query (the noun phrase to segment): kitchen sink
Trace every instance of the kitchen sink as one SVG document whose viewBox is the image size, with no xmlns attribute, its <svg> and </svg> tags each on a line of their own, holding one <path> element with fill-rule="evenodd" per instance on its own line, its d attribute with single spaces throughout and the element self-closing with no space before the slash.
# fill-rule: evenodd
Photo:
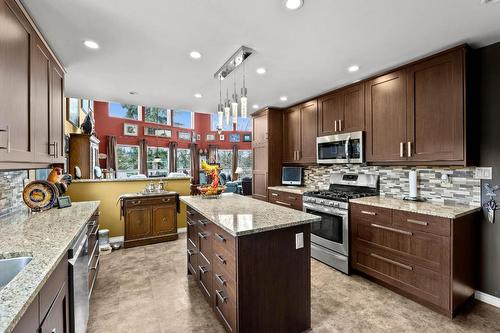
<svg viewBox="0 0 500 333">
<path fill-rule="evenodd" d="M 32 260 L 32 256 L 23 256 L 21 257 L 16 257 L 12 258 L 0 259 L 0 290 L 5 286 Z"/>
</svg>

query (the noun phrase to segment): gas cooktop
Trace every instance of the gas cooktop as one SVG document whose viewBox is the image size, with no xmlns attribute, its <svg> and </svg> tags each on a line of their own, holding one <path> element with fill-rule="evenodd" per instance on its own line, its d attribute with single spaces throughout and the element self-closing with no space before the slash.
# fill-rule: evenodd
<svg viewBox="0 0 500 333">
<path fill-rule="evenodd" d="M 362 197 L 377 195 L 375 194 L 377 193 L 369 192 L 347 191 L 341 190 L 326 190 L 322 191 L 318 191 L 304 192 L 304 196 L 314 197 L 317 198 L 348 202 L 349 199 L 361 198 Z"/>
</svg>

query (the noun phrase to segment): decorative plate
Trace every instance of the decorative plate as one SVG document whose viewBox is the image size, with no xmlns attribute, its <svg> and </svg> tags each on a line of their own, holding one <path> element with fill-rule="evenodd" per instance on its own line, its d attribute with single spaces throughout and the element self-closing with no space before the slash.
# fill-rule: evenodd
<svg viewBox="0 0 500 333">
<path fill-rule="evenodd" d="M 23 197 L 24 201 L 29 208 L 36 211 L 42 211 L 47 210 L 53 207 L 57 201 L 58 190 L 55 185 L 47 181 L 43 180 L 37 180 L 29 183 L 25 188 L 23 192 Z"/>
</svg>

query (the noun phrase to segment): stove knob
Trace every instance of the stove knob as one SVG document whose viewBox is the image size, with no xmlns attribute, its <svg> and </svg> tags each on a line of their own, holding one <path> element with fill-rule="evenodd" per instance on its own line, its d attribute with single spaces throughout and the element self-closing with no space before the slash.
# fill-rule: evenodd
<svg viewBox="0 0 500 333">
<path fill-rule="evenodd" d="M 335 206 L 335 202 L 328 202 L 328 205 L 334 207 Z"/>
<path fill-rule="evenodd" d="M 335 204 L 334 202 L 334 207 L 339 207 L 340 205 L 340 203 L 336 202 Z"/>
<path fill-rule="evenodd" d="M 320 199 L 319 199 L 315 202 L 318 204 L 324 204 L 324 200 Z"/>
</svg>

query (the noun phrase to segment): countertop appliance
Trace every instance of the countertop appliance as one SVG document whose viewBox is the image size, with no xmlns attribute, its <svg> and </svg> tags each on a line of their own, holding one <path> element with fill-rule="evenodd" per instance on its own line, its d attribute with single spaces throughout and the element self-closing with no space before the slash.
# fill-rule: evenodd
<svg viewBox="0 0 500 333">
<path fill-rule="evenodd" d="M 285 185 L 295 185 L 299 186 L 302 185 L 302 180 L 303 168 L 301 167 L 293 167 L 287 166 L 282 168 L 282 184 Z"/>
<path fill-rule="evenodd" d="M 346 274 L 350 274 L 349 255 L 349 199 L 378 195 L 378 175 L 357 174 L 338 172 L 330 175 L 329 190 L 305 192 L 303 195 L 303 211 L 322 217 L 320 222 L 311 223 L 311 256 L 316 259 Z"/>
<path fill-rule="evenodd" d="M 357 132 L 345 133 L 341 134 L 317 137 L 317 164 L 359 163 L 364 163 L 363 138 L 363 134 L 362 130 Z"/>
<path fill-rule="evenodd" d="M 71 332 L 78 333 L 84 333 L 86 332 L 89 313 L 89 299 L 88 276 L 88 272 L 89 256 L 88 249 L 87 226 L 85 226 L 78 236 L 76 241 L 70 249 L 68 254 L 69 260 L 69 278 L 70 320 Z"/>
</svg>

